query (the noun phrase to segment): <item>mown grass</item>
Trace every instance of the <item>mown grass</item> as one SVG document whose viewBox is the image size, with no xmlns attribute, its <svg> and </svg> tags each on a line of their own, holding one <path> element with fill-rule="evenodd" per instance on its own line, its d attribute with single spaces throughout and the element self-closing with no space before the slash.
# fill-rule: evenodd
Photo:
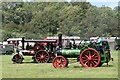
<svg viewBox="0 0 120 80">
<path fill-rule="evenodd" d="M 42 64 L 32 63 L 32 61 L 31 57 L 26 56 L 24 57 L 25 59 L 23 63 L 21 64 L 13 64 L 11 60 L 11 59 L 13 55 L 3 55 L 2 58 L 2 78 L 117 78 L 118 76 L 118 52 L 116 51 L 112 51 L 111 54 L 114 59 L 114 61 L 110 61 L 108 66 L 105 64 L 102 65 L 102 67 L 95 68 L 89 69 L 87 69 L 83 67 L 79 64 L 79 62 L 74 61 L 70 60 L 70 64 L 67 66 L 69 66 L 68 68 L 60 69 L 55 69 L 52 65 L 51 63 L 46 63 Z"/>
</svg>

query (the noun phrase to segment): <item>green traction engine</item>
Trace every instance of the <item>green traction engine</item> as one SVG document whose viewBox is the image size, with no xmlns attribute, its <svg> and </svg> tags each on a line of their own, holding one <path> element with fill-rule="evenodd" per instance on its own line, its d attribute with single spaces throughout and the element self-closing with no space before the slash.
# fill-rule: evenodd
<svg viewBox="0 0 120 80">
<path fill-rule="evenodd" d="M 63 68 L 67 67 L 69 62 L 68 59 L 69 58 L 76 58 L 80 63 L 83 67 L 88 68 L 100 67 L 103 63 L 107 63 L 107 66 L 111 58 L 109 45 L 107 41 L 102 41 L 98 43 L 93 42 L 87 43 L 82 43 L 77 46 L 76 44 L 75 46 L 75 40 L 73 44 L 71 44 L 70 42 L 69 47 L 65 48 L 63 48 L 62 43 L 62 34 L 60 34 L 58 35 L 59 39 L 58 41 L 57 56 L 53 59 L 52 63 L 55 68 Z"/>
</svg>

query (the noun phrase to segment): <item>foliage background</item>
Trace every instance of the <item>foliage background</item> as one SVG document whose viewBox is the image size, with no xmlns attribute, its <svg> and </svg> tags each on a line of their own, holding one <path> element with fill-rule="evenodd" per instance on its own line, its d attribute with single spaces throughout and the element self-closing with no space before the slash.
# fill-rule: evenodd
<svg viewBox="0 0 120 80">
<path fill-rule="evenodd" d="M 102 36 L 106 37 L 111 36 L 118 36 L 119 32 L 118 30 L 119 28 L 118 24 L 119 14 L 118 15 L 119 10 L 119 6 L 117 6 L 113 9 L 109 7 L 103 5 L 102 7 L 97 7 L 90 4 L 92 3 L 86 2 L 43 2 L 5 2 L 1 3 L 0 13 L 2 13 L 2 28 L 0 29 L 2 32 L 2 40 L 6 40 L 8 38 L 16 37 L 20 37 L 25 36 L 26 38 L 33 39 L 43 39 L 43 38 L 48 36 L 52 36 L 58 33 L 59 32 L 61 32 L 66 35 L 71 36 L 79 36 L 84 39 L 87 39 L 92 36 Z"/>
</svg>

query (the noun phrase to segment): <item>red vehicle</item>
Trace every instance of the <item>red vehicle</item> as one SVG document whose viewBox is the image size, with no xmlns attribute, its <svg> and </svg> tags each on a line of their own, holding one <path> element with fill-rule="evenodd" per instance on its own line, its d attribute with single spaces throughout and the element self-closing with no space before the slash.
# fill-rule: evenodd
<svg viewBox="0 0 120 80">
<path fill-rule="evenodd" d="M 45 63 L 50 61 L 54 58 L 55 54 L 54 53 L 56 46 L 53 44 L 56 43 L 56 40 L 25 40 L 23 37 L 22 39 L 22 49 L 18 48 L 17 50 L 17 54 L 14 55 L 12 59 L 13 62 L 16 63 L 22 63 L 23 59 L 24 60 L 23 56 L 33 56 L 32 59 L 36 62 L 41 63 Z M 29 43 L 30 42 L 34 42 L 35 43 L 34 46 L 30 46 Z M 25 43 L 27 43 L 26 48 L 25 50 Z"/>
</svg>

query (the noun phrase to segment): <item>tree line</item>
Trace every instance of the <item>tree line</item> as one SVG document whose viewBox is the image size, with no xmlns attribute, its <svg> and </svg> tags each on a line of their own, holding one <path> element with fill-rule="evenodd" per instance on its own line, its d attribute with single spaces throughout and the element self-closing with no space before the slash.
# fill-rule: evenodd
<svg viewBox="0 0 120 80">
<path fill-rule="evenodd" d="M 118 36 L 119 34 L 118 28 L 119 28 L 118 24 L 119 16 L 119 6 L 117 6 L 113 9 L 109 7 L 103 5 L 102 7 L 97 7 L 88 2 L 45 2 L 4 2 L 0 4 L 2 4 L 2 8 L 0 11 L 0 13 L 2 13 L 2 36 L 2 40 L 6 40 L 7 38 L 18 37 L 25 37 L 28 39 L 42 39 L 48 36 L 53 36 L 59 32 L 61 32 L 66 35 L 69 36 L 80 36 L 81 38 L 88 39 L 89 37 L 96 36 L 104 36 L 102 37 L 111 36 Z"/>
</svg>

